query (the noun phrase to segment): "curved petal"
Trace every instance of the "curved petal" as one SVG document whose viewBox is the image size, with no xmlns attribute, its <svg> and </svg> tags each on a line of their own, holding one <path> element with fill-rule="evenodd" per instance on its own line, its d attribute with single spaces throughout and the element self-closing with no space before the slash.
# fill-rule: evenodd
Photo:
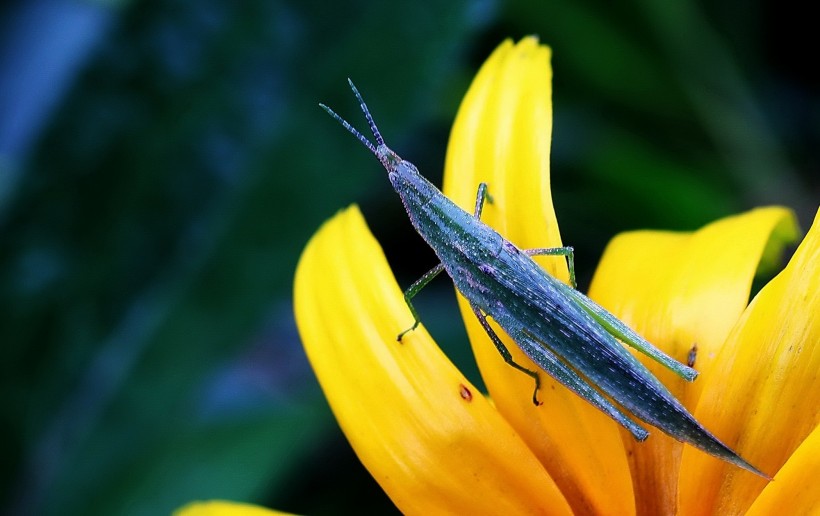
<svg viewBox="0 0 820 516">
<path fill-rule="evenodd" d="M 466 210 L 472 212 L 478 184 L 485 181 L 494 203 L 485 205 L 482 220 L 498 230 L 508 239 L 522 248 L 562 246 L 551 198 L 549 175 L 549 159 L 552 125 L 550 49 L 531 36 L 516 44 L 506 40 L 482 66 L 461 104 L 449 141 L 444 179 L 444 193 Z M 515 427 L 555 479 L 576 512 L 629 514 L 635 511 L 628 466 L 616 425 L 586 402 L 544 374 L 539 398 L 545 403 L 536 409 L 531 402 L 532 379 L 506 365 L 460 295 L 459 302 L 482 376 L 499 410 Z M 565 259 L 552 257 L 538 260 L 550 273 L 564 281 L 568 278 Z M 498 332 L 518 363 L 535 367 L 503 332 Z"/>
<path fill-rule="evenodd" d="M 352 207 L 336 215 L 317 232 L 308 244 L 297 267 L 294 292 L 296 320 L 306 352 L 334 414 L 358 457 L 402 512 L 413 514 L 446 513 L 467 514 L 484 512 L 489 506 L 502 515 L 539 511 L 557 514 L 569 514 L 569 507 L 549 475 L 510 426 L 448 360 L 421 326 L 406 335 L 400 344 L 396 335 L 413 321 L 380 247 L 368 230 L 358 208 Z"/>
<path fill-rule="evenodd" d="M 763 255 L 779 255 L 785 243 L 797 237 L 796 223 L 793 214 L 784 208 L 771 207 L 759 209 L 714 222 L 693 233 L 654 231 L 637 231 L 620 234 L 608 244 L 591 284 L 590 296 L 612 312 L 651 342 L 682 362 L 694 358 L 694 366 L 702 375 L 693 383 L 685 382 L 653 361 L 639 357 L 691 411 L 694 407 L 705 379 L 710 377 L 713 362 L 718 350 L 746 306 L 754 276 Z M 677 501 L 677 478 L 682 444 L 659 432 L 655 432 L 646 443 L 637 443 L 625 434 L 625 444 L 631 451 L 633 480 L 642 509 L 657 514 L 674 512 Z"/>
<path fill-rule="evenodd" d="M 291 513 L 280 512 L 249 504 L 217 500 L 211 501 L 202 501 L 192 502 L 173 512 L 173 516 L 286 516 Z"/>
<path fill-rule="evenodd" d="M 816 427 L 789 458 L 771 482 L 766 486 L 747 512 L 745 516 L 767 516 L 773 514 L 820 514 L 820 494 L 818 490 L 818 478 L 820 478 L 820 427 Z"/>
<path fill-rule="evenodd" d="M 805 438 L 814 431 L 820 421 L 820 273 L 820 210 L 813 225 L 784 270 L 760 291 L 746 310 L 717 355 L 710 376 L 704 379 L 703 392 L 695 413 L 698 419 L 748 460 L 770 475 L 776 473 Z M 766 484 L 764 480 L 686 449 L 682 456 L 680 496 L 681 508 L 713 508 L 721 513 L 743 513 Z"/>
</svg>

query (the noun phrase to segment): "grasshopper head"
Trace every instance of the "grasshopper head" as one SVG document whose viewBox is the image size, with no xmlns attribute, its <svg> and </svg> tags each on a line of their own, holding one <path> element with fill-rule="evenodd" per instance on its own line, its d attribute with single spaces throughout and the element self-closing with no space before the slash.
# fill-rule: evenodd
<svg viewBox="0 0 820 516">
<path fill-rule="evenodd" d="M 393 173 L 403 160 L 393 151 L 384 144 L 380 144 L 376 149 L 375 153 L 378 159 L 389 173 Z"/>
</svg>

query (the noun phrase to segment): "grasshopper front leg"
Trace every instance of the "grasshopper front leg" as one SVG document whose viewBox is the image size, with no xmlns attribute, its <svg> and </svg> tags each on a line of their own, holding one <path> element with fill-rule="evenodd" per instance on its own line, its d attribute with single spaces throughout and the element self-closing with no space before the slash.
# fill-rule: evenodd
<svg viewBox="0 0 820 516">
<path fill-rule="evenodd" d="M 398 334 L 397 341 L 401 342 L 403 336 L 407 333 L 415 329 L 420 324 L 420 318 L 412 302 L 412 298 L 444 269 L 443 263 L 439 263 L 411 285 L 404 293 L 404 299 L 414 318 L 414 322 L 412 326 Z"/>
<path fill-rule="evenodd" d="M 481 182 L 478 187 L 475 205 L 474 214 L 475 218 L 480 220 L 483 206 L 485 199 L 492 204 L 493 200 L 492 196 L 488 192 L 488 188 L 487 183 Z"/>
</svg>

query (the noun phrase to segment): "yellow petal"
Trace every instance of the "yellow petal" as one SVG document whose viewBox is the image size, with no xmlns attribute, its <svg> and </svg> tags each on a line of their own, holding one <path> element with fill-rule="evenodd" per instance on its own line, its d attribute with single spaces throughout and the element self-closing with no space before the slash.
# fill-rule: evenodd
<svg viewBox="0 0 820 516">
<path fill-rule="evenodd" d="M 757 209 L 711 223 L 693 233 L 658 231 L 634 231 L 618 235 L 608 244 L 592 282 L 589 295 L 636 329 L 649 340 L 682 362 L 686 362 L 693 345 L 697 345 L 695 366 L 702 378 L 708 375 L 717 350 L 723 342 L 747 305 L 752 282 L 764 253 L 780 255 L 784 245 L 797 239 L 795 216 L 785 208 L 770 207 Z M 674 387 L 686 386 L 685 401 L 693 407 L 703 382 L 697 381 L 691 384 L 683 383 Z M 658 366 L 653 370 L 665 379 L 675 377 Z"/>
<path fill-rule="evenodd" d="M 549 159 L 552 125 L 550 49 L 529 36 L 516 45 L 507 40 L 491 55 L 476 76 L 459 109 L 449 141 L 444 179 L 444 193 L 466 210 L 472 212 L 479 182 L 486 182 L 494 202 L 485 204 L 482 219 L 521 248 L 554 247 L 562 245 L 551 200 L 549 176 Z M 635 510 L 626 458 L 616 425 L 590 405 L 542 373 L 543 385 L 538 397 L 545 403 L 536 409 L 531 402 L 532 379 L 506 365 L 460 295 L 460 306 L 482 376 L 497 407 L 523 437 L 557 482 L 576 512 L 628 514 Z M 538 258 L 548 272 L 563 280 L 568 278 L 566 262 L 563 258 Z M 518 363 L 536 368 L 500 330 L 500 335 Z"/>
<path fill-rule="evenodd" d="M 686 362 L 692 349 L 696 345 L 695 366 L 702 375 L 693 383 L 684 382 L 653 361 L 639 357 L 691 411 L 711 369 L 715 355 L 747 304 L 753 278 L 763 255 L 779 255 L 785 242 L 796 238 L 796 224 L 792 212 L 782 208 L 772 207 L 759 209 L 712 223 L 693 233 L 653 231 L 637 231 L 620 234 L 609 243 L 591 284 L 590 296 L 612 312 L 654 344 L 682 362 Z M 641 508 L 649 513 L 673 513 L 677 500 L 676 477 L 678 471 L 682 444 L 656 430 L 647 442 L 639 444 L 625 434 L 625 444 L 631 451 L 633 479 Z"/>
<path fill-rule="evenodd" d="M 770 474 L 775 474 L 804 439 L 815 430 L 820 419 L 820 269 L 820 210 L 812 227 L 784 270 L 759 292 L 742 316 L 717 355 L 709 377 L 704 379 L 703 392 L 694 415 L 755 466 Z M 720 513 L 743 513 L 766 484 L 765 480 L 701 454 L 685 449 L 682 457 L 680 499 L 682 509 L 712 508 Z"/>
<path fill-rule="evenodd" d="M 328 221 L 310 241 L 300 260 L 295 277 L 295 315 L 304 347 L 334 414 L 358 457 L 402 512 L 412 514 L 448 513 L 473 514 L 491 510 L 499 514 L 534 512 L 568 514 L 569 507 L 548 474 L 511 427 L 447 359 L 421 326 L 397 342 L 397 334 L 412 323 L 412 318 L 377 242 L 371 235 L 358 209 L 353 206 Z"/>
<path fill-rule="evenodd" d="M 253 505 L 226 501 L 215 500 L 211 501 L 204 501 L 192 502 L 174 512 L 173 516 L 275 516 L 279 515 L 284 516 L 291 514 L 272 510 Z"/>
<path fill-rule="evenodd" d="M 772 482 L 767 485 L 752 505 L 745 516 L 766 516 L 774 514 L 820 514 L 820 491 L 818 491 L 818 479 L 820 479 L 820 427 L 816 427 L 812 432 L 795 451 L 774 478 Z"/>
<path fill-rule="evenodd" d="M 444 192 L 460 206 L 472 213 L 479 183 L 486 182 L 494 203 L 485 205 L 482 220 L 496 229 L 521 248 L 560 246 L 561 239 L 551 199 L 549 165 L 552 121 L 550 48 L 539 43 L 535 37 L 529 37 L 514 45 L 510 39 L 501 44 L 481 68 L 462 102 L 451 132 L 445 167 Z M 567 281 L 566 261 L 560 258 L 545 259 L 546 267 L 553 276 Z"/>
</svg>

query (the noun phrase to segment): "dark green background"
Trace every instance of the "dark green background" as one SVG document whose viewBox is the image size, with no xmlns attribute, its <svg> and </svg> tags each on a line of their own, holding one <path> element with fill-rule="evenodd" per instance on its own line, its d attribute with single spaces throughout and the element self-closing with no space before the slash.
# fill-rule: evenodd
<svg viewBox="0 0 820 516">
<path fill-rule="evenodd" d="M 613 6 L 602 0 L 395 2 L 265 1 L 86 2 L 39 0 L 5 3 L 0 11 L 0 322 L 2 416 L 0 512 L 24 515 L 164 514 L 191 499 L 231 498 L 309 514 L 386 511 L 392 506 L 360 466 L 336 426 L 301 349 L 292 316 L 292 278 L 299 252 L 318 225 L 342 207 L 359 202 L 405 286 L 433 264 L 433 256 L 413 233 L 377 161 L 316 106 L 321 100 L 363 127 L 345 78 L 356 80 L 391 146 L 439 184 L 449 128 L 460 100 L 478 66 L 504 38 L 535 34 L 553 47 L 555 124 L 552 161 L 555 204 L 565 243 L 575 245 L 582 288 L 587 284 L 607 240 L 618 231 L 643 227 L 691 229 L 720 216 L 766 204 L 781 203 L 796 208 L 805 229 L 820 200 L 817 148 L 820 141 L 820 105 L 815 60 L 816 34 L 805 6 L 789 0 L 776 2 L 630 0 Z M 423 319 L 459 362 L 472 371 L 450 285 L 443 279 L 418 299 Z M 81 49 L 65 43 L 87 35 Z"/>
</svg>

